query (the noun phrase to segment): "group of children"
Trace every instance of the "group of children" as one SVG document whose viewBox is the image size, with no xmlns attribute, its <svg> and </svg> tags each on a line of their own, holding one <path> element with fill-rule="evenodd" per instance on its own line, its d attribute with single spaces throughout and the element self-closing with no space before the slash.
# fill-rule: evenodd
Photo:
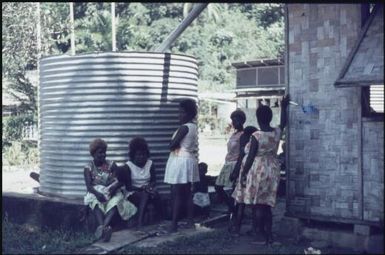
<svg viewBox="0 0 385 255">
<path fill-rule="evenodd" d="M 282 120 L 280 127 L 276 129 L 271 128 L 269 124 L 272 118 L 271 108 L 262 105 L 256 112 L 260 130 L 250 126 L 243 128 L 246 118 L 245 114 L 240 110 L 234 111 L 231 115 L 232 125 L 235 130 L 228 142 L 228 152 L 225 159 L 225 163 L 214 185 L 218 195 L 225 201 L 229 208 L 229 212 L 235 215 L 235 223 L 231 231 L 239 233 L 244 207 L 248 204 L 252 205 L 254 229 L 258 224 L 261 229 L 266 225 L 266 242 L 271 242 L 271 208 L 275 203 L 275 195 L 279 177 L 279 167 L 276 171 L 276 159 L 275 155 L 280 137 L 280 133 L 284 126 Z M 143 215 L 149 200 L 158 201 L 158 212 L 162 212 L 155 185 L 155 168 L 153 163 L 149 158 L 150 154 L 147 142 L 142 138 L 138 137 L 131 140 L 129 147 L 129 159 L 124 166 L 118 166 L 113 162 L 106 159 L 107 144 L 102 139 L 95 139 L 90 145 L 90 153 L 93 158 L 84 169 L 87 192 L 83 202 L 95 212 L 98 224 L 95 234 L 95 238 L 107 241 L 111 238 L 111 220 L 114 215 L 119 214 L 124 221 L 138 212 L 137 226 L 143 225 Z M 195 101 L 191 99 L 185 99 L 179 102 L 179 116 L 180 126 L 173 135 L 169 147 L 170 153 L 165 170 L 164 182 L 171 185 L 172 211 L 171 223 L 167 230 L 171 233 L 178 230 L 178 223 L 183 207 L 187 207 L 188 226 L 193 226 L 194 211 L 201 210 L 204 215 L 208 217 L 210 201 L 208 193 L 207 172 L 207 164 L 202 162 L 198 164 L 197 156 L 198 134 L 196 121 L 197 109 Z M 223 187 L 231 187 L 233 192 L 231 197 L 226 194 Z M 281 102 L 284 114 L 288 100 L 288 96 Z M 262 217 L 258 212 L 262 210 Z M 281 120 L 285 119 L 282 113 Z"/>
</svg>

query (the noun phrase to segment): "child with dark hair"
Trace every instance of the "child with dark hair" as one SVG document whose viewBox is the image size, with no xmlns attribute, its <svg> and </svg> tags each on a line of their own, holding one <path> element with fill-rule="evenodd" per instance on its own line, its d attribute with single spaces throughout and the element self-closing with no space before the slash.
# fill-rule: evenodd
<svg viewBox="0 0 385 255">
<path fill-rule="evenodd" d="M 196 211 L 198 215 L 201 215 L 205 217 L 209 217 L 210 209 L 210 200 L 208 190 L 208 182 L 206 174 L 207 174 L 207 169 L 208 167 L 206 163 L 202 162 L 198 164 L 200 182 L 195 182 L 193 186 L 193 194 L 194 212 Z"/>
<path fill-rule="evenodd" d="M 136 207 L 130 202 L 125 200 L 122 190 L 120 189 L 123 184 L 117 180 L 115 170 L 117 167 L 114 162 L 106 159 L 107 143 L 101 139 L 94 139 L 90 145 L 90 153 L 93 158 L 84 168 L 84 176 L 87 189 L 87 193 L 84 198 L 84 204 L 90 207 L 95 213 L 98 225 L 95 234 L 97 240 L 101 238 L 107 242 L 111 237 L 112 229 L 110 225 L 113 217 L 117 214 L 119 214 L 123 220 L 127 220 L 136 213 Z"/>
<path fill-rule="evenodd" d="M 156 178 L 155 167 L 152 160 L 149 159 L 150 153 L 146 140 L 141 137 L 134 137 L 129 144 L 129 159 L 126 163 L 126 168 L 123 181 L 126 185 L 128 200 L 138 206 L 138 216 L 137 227 L 142 227 L 144 216 L 147 206 L 150 201 L 154 202 L 154 205 L 163 218 L 162 207 L 160 204 L 160 198 L 155 186 L 156 182 Z"/>
<path fill-rule="evenodd" d="M 229 139 L 227 145 L 227 153 L 225 158 L 225 162 L 216 180 L 215 187 L 216 192 L 222 202 L 224 200 L 228 208 L 229 213 L 232 213 L 234 210 L 234 202 L 231 196 L 227 195 L 223 187 L 232 188 L 232 183 L 230 179 L 230 176 L 235 166 L 239 156 L 240 148 L 240 138 L 243 133 L 243 125 L 246 120 L 246 116 L 243 111 L 238 109 L 231 113 L 232 126 L 235 130 Z"/>
<path fill-rule="evenodd" d="M 289 100 L 289 94 L 282 99 L 281 106 L 281 121 L 278 128 L 273 128 L 269 125 L 272 119 L 272 112 L 270 107 L 263 105 L 259 106 L 256 112 L 256 115 L 260 130 L 255 132 L 251 135 L 250 142 L 246 145 L 245 150 L 246 155 L 243 159 L 240 171 L 240 176 L 237 182 L 236 187 L 232 195 L 238 204 L 252 205 L 252 213 L 253 227 L 258 225 L 265 239 L 266 244 L 270 244 L 273 242 L 272 229 L 272 218 L 271 207 L 275 207 L 277 189 L 280 177 L 280 166 L 276 155 L 279 144 L 281 133 L 286 124 L 286 110 Z M 235 228 L 235 232 L 239 233 L 241 224 L 244 206 L 239 206 Z"/>
<path fill-rule="evenodd" d="M 257 128 L 253 126 L 248 126 L 244 128 L 243 133 L 240 138 L 240 142 L 239 155 L 235 166 L 230 176 L 230 180 L 232 183 L 232 193 L 234 192 L 237 180 L 238 180 L 239 176 L 240 169 L 243 158 L 245 155 L 245 150 L 244 150 L 246 145 L 249 141 L 251 136 L 256 130 L 257 132 Z M 229 229 L 231 232 L 234 225 L 233 219 L 234 220 L 237 216 L 239 209 L 240 206 L 241 208 L 240 212 L 243 214 L 243 211 L 244 204 L 235 202 L 235 208 L 233 212 L 230 216 L 230 222 Z M 243 219 L 243 215 L 241 216 Z"/>
<path fill-rule="evenodd" d="M 173 199 L 172 212 L 172 222 L 168 232 L 173 232 L 177 231 L 177 223 L 180 212 L 182 208 L 183 202 L 187 203 L 189 225 L 192 225 L 193 221 L 193 204 L 191 190 L 191 184 L 195 182 L 199 181 L 198 163 L 197 156 L 198 137 L 197 126 L 194 122 L 197 112 L 197 107 L 195 101 L 191 99 L 184 99 L 179 104 L 179 119 L 181 125 L 173 135 L 169 147 L 171 152 L 167 162 L 165 171 L 164 182 L 171 184 L 171 194 Z"/>
</svg>

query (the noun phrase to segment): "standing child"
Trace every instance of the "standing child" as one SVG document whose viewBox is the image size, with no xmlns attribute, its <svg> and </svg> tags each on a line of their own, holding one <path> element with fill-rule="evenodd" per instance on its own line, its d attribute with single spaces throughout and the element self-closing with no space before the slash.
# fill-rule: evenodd
<svg viewBox="0 0 385 255">
<path fill-rule="evenodd" d="M 112 231 L 110 224 L 113 217 L 117 214 L 119 214 L 123 220 L 127 220 L 136 213 L 136 207 L 130 202 L 125 200 L 122 190 L 120 188 L 123 184 L 118 181 L 115 177 L 115 170 L 117 167 L 114 162 L 106 159 L 107 143 L 101 139 L 94 139 L 89 146 L 90 153 L 93 158 L 84 168 L 84 176 L 87 189 L 87 193 L 84 198 L 84 204 L 90 207 L 95 213 L 98 225 L 95 234 L 96 239 L 103 238 L 104 241 L 109 241 Z"/>
<path fill-rule="evenodd" d="M 277 189 L 280 177 L 280 166 L 276 154 L 279 144 L 281 133 L 285 126 L 286 122 L 286 110 L 289 100 L 288 95 L 282 99 L 281 108 L 281 121 L 279 127 L 275 128 L 271 127 L 270 123 L 272 119 L 272 111 L 269 106 L 262 105 L 257 108 L 256 115 L 260 130 L 253 133 L 250 140 L 245 149 L 246 155 L 243 160 L 239 176 L 236 187 L 232 195 L 239 204 L 251 205 L 253 213 L 253 222 L 257 223 L 265 239 L 266 244 L 270 244 L 273 242 L 272 227 L 272 215 L 271 208 L 275 206 L 276 200 Z M 243 212 L 238 212 L 235 232 L 239 234 Z"/>
<path fill-rule="evenodd" d="M 171 184 L 171 193 L 173 198 L 172 213 L 172 222 L 169 231 L 173 232 L 177 231 L 177 222 L 182 206 L 184 200 L 187 203 L 188 211 L 188 218 L 190 225 L 192 225 L 193 215 L 193 204 L 191 190 L 191 183 L 199 181 L 198 163 L 197 156 L 197 144 L 198 146 L 197 125 L 193 121 L 197 113 L 197 107 L 195 101 L 191 99 L 184 99 L 179 104 L 179 119 L 181 125 L 172 137 L 169 148 L 170 148 L 170 155 L 166 165 L 164 182 Z"/>
<path fill-rule="evenodd" d="M 200 181 L 195 183 L 194 182 L 193 189 L 194 194 L 193 199 L 194 207 L 194 211 L 196 211 L 201 215 L 205 217 L 209 217 L 210 209 L 210 200 L 208 190 L 208 182 L 206 174 L 207 173 L 207 169 L 208 167 L 206 163 L 202 162 L 198 164 L 199 173 L 199 177 Z"/>
<path fill-rule="evenodd" d="M 233 170 L 236 165 L 239 155 L 240 149 L 240 138 L 243 133 L 243 125 L 246 121 L 246 117 L 245 113 L 241 110 L 236 110 L 232 112 L 230 117 L 232 121 L 232 125 L 235 130 L 229 139 L 227 146 L 227 152 L 224 165 L 221 170 L 217 178 L 215 185 L 215 189 L 217 194 L 222 201 L 224 200 L 228 208 L 228 212 L 231 213 L 234 211 L 234 202 L 232 198 L 224 192 L 224 187 L 232 188 L 232 183 L 230 179 L 230 176 Z"/>
<path fill-rule="evenodd" d="M 239 154 L 236 165 L 235 166 L 230 176 L 230 180 L 232 183 L 232 193 L 234 192 L 237 180 L 238 180 L 239 176 L 240 169 L 242 161 L 245 155 L 245 147 L 246 145 L 249 141 L 252 134 L 256 131 L 257 131 L 257 128 L 253 126 L 247 126 L 246 128 L 245 126 L 243 133 L 240 138 L 240 147 Z M 243 214 L 244 209 L 243 209 L 245 205 L 243 203 L 239 203 L 235 202 L 235 208 L 233 212 L 230 216 L 230 221 L 229 230 L 232 231 L 233 226 L 234 222 L 233 221 L 237 216 L 238 211 L 239 211 Z M 247 232 L 251 234 L 251 231 Z"/>
</svg>

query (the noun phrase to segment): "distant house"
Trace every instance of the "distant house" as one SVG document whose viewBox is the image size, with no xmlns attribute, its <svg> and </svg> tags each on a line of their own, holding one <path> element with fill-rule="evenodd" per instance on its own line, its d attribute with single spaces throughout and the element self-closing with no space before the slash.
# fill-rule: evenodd
<svg viewBox="0 0 385 255">
<path fill-rule="evenodd" d="M 205 102 L 208 107 L 208 114 L 210 117 L 210 122 L 203 123 L 199 123 L 200 129 L 201 127 L 201 132 L 211 132 L 215 133 L 222 134 L 226 133 L 229 123 L 231 123 L 230 116 L 232 112 L 236 109 L 236 104 L 235 93 L 214 93 L 199 93 L 198 97 L 201 102 Z"/>
<path fill-rule="evenodd" d="M 371 12 L 368 4 L 327 4 L 287 4 L 286 57 L 288 72 L 288 82 L 287 87 L 293 101 L 297 102 L 299 106 L 289 106 L 288 154 L 287 189 L 287 215 L 299 218 L 351 224 L 354 224 L 354 231 L 370 226 L 384 227 L 384 116 L 383 107 L 384 89 L 383 66 L 384 61 L 383 4 L 376 4 Z"/>
<path fill-rule="evenodd" d="M 279 101 L 284 94 L 285 88 L 285 68 L 283 58 L 278 58 L 276 59 L 261 59 L 250 61 L 232 63 L 232 65 L 236 70 L 236 87 L 235 91 L 236 93 L 237 107 L 246 112 L 247 120 L 244 126 L 251 125 L 257 126 L 256 115 L 255 117 L 256 108 L 261 104 L 269 105 L 273 111 L 273 116 L 272 125 L 275 126 L 279 125 L 280 113 Z"/>
</svg>

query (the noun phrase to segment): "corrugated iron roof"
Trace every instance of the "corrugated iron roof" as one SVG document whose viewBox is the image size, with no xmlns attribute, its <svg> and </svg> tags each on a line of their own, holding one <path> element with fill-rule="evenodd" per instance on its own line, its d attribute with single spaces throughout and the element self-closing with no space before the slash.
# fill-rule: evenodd
<svg viewBox="0 0 385 255">
<path fill-rule="evenodd" d="M 260 59 L 251 61 L 237 62 L 230 64 L 234 67 L 238 69 L 243 68 L 256 67 L 260 66 L 277 65 L 283 65 L 284 63 L 284 59 L 282 58 L 276 58 L 274 59 Z"/>
</svg>

